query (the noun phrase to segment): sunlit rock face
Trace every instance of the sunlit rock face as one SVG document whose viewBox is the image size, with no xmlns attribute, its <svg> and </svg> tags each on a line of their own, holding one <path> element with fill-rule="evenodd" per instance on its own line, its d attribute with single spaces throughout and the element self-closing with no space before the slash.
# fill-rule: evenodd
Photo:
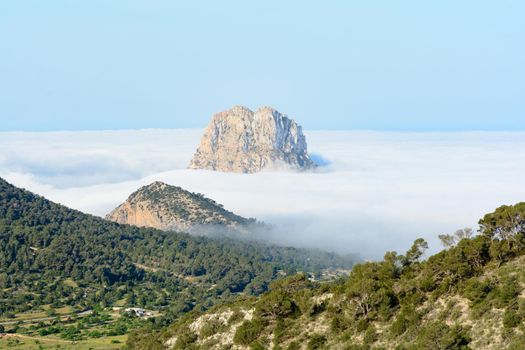
<svg viewBox="0 0 525 350">
<path fill-rule="evenodd" d="M 149 185 L 142 187 L 130 195 L 127 200 L 109 213 L 106 219 L 122 224 L 128 224 L 143 227 L 150 227 L 170 231 L 181 231 L 201 234 L 209 232 L 212 228 L 215 232 L 224 229 L 243 233 L 249 224 L 254 224 L 254 220 L 241 217 L 223 208 L 223 206 L 200 194 L 189 192 L 179 187 L 169 185 L 158 181 Z"/>
<path fill-rule="evenodd" d="M 226 172 L 253 173 L 266 169 L 278 169 L 284 167 L 300 170 L 315 168 L 315 164 L 308 155 L 306 140 L 301 128 L 296 122 L 271 107 L 261 107 L 255 113 L 246 107 L 236 106 L 228 110 L 215 114 L 205 131 L 197 150 L 189 164 L 189 168 L 214 170 Z"/>
</svg>

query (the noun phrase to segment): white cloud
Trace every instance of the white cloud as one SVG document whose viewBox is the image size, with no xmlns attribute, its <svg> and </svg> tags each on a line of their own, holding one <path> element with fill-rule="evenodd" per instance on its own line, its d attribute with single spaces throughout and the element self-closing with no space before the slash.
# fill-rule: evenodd
<svg viewBox="0 0 525 350">
<path fill-rule="evenodd" d="M 438 234 L 466 226 L 475 226 L 479 217 L 498 206 L 525 200 L 525 133 L 501 133 L 481 132 L 459 133 L 402 133 L 319 131 L 306 133 L 310 152 L 328 164 L 314 173 L 270 172 L 249 175 L 189 170 L 185 169 L 199 141 L 201 130 L 143 130 L 133 131 L 26 133 L 0 133 L 0 175 L 9 181 L 76 209 L 102 216 L 142 185 L 159 180 L 207 195 L 239 214 L 264 220 L 279 227 L 271 239 L 280 243 L 329 249 L 341 252 L 359 252 L 365 257 L 379 258 L 387 250 L 405 251 L 416 237 L 426 237 L 434 250 L 439 248 L 436 238 Z"/>
</svg>

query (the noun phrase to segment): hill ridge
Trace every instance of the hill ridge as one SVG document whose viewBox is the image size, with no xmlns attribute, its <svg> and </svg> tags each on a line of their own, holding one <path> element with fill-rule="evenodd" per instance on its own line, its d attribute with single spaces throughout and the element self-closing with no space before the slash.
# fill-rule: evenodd
<svg viewBox="0 0 525 350">
<path fill-rule="evenodd" d="M 202 233 L 222 229 L 226 229 L 238 232 L 247 233 L 248 226 L 256 223 L 255 219 L 247 219 L 227 210 L 215 201 L 201 194 L 188 191 L 178 186 L 169 185 L 159 180 L 136 190 L 121 204 L 106 215 L 106 219 L 119 223 L 135 225 L 141 227 L 151 227 L 163 230 L 171 230 L 195 233 Z"/>
</svg>

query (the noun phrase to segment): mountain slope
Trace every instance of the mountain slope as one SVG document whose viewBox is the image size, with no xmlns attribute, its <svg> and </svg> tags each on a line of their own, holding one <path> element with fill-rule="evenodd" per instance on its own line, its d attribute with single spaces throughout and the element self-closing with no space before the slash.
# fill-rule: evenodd
<svg viewBox="0 0 525 350">
<path fill-rule="evenodd" d="M 257 298 L 243 298 L 229 305 L 220 306 L 206 313 L 189 316 L 161 333 L 149 337 L 142 333 L 135 333 L 129 340 L 129 348 L 168 349 L 411 349 L 523 349 L 525 342 L 525 225 L 525 202 L 512 206 L 504 206 L 480 219 L 480 235 L 452 242 L 449 248 L 425 260 L 421 259 L 427 244 L 419 238 L 403 256 L 392 252 L 386 253 L 383 261 L 356 265 L 347 279 L 325 284 L 312 283 L 303 275 L 297 275 L 272 283 L 270 291 Z"/>
<path fill-rule="evenodd" d="M 282 275 L 302 271 L 318 272 L 330 266 L 349 266 L 350 261 L 328 253 L 280 247 L 253 242 L 245 242 L 229 239 L 213 239 L 113 223 L 54 203 L 32 193 L 15 187 L 0 178 L 0 318 L 6 314 L 31 310 L 49 304 L 74 306 L 80 308 L 110 306 L 120 301 L 129 306 L 138 306 L 162 310 L 166 320 L 171 320 L 194 308 L 204 309 L 239 292 L 251 294 L 263 292 L 270 281 Z"/>
<path fill-rule="evenodd" d="M 143 227 L 151 227 L 163 230 L 170 230 L 201 233 L 213 230 L 228 229 L 234 231 L 245 231 L 249 225 L 254 225 L 256 220 L 244 218 L 224 209 L 222 205 L 200 194 L 193 193 L 176 186 L 171 186 L 158 181 L 142 187 L 130 195 L 128 199 L 108 214 L 106 219 L 123 224 L 128 224 Z"/>
</svg>

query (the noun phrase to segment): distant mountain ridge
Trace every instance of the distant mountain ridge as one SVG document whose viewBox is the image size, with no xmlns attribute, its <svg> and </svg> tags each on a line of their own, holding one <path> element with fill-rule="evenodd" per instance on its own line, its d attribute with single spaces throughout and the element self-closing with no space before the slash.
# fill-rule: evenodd
<svg viewBox="0 0 525 350">
<path fill-rule="evenodd" d="M 105 218 L 118 223 L 134 225 L 141 227 L 150 227 L 168 231 L 181 231 L 195 233 L 201 233 L 214 229 L 226 229 L 238 232 L 245 232 L 249 224 L 255 224 L 255 219 L 248 219 L 235 214 L 227 210 L 220 204 L 201 194 L 190 192 L 180 187 L 170 185 L 157 181 L 142 187 L 130 195 L 127 200 L 109 213 Z"/>
<path fill-rule="evenodd" d="M 236 106 L 228 110 L 215 114 L 205 131 L 197 150 L 188 167 L 192 169 L 203 169 L 227 172 L 252 173 L 258 172 L 264 169 L 286 167 L 301 170 L 316 168 L 315 164 L 308 155 L 306 139 L 300 126 L 293 120 L 271 107 L 262 107 L 254 112 L 243 106 Z"/>
</svg>

